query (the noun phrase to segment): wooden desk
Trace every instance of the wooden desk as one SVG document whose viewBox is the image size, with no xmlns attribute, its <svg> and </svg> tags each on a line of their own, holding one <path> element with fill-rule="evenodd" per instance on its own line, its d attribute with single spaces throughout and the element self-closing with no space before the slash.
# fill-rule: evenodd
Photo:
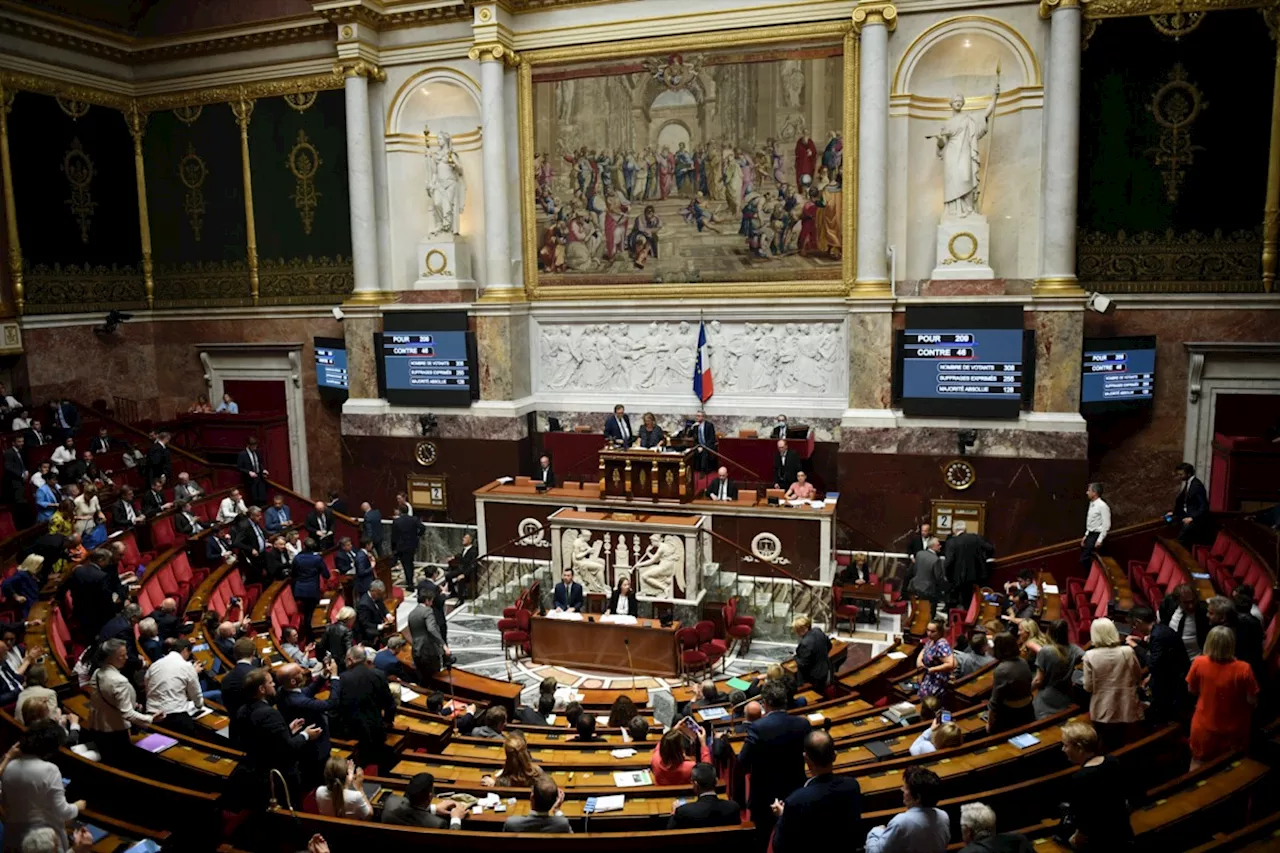
<svg viewBox="0 0 1280 853">
<path fill-rule="evenodd" d="M 644 619 L 634 625 L 557 619 L 536 616 L 531 619 L 531 638 L 532 659 L 537 663 L 552 664 L 621 673 L 635 672 L 676 678 L 680 672 L 676 633 L 680 626 L 678 622 L 667 628 L 662 628 L 656 620 Z"/>
</svg>

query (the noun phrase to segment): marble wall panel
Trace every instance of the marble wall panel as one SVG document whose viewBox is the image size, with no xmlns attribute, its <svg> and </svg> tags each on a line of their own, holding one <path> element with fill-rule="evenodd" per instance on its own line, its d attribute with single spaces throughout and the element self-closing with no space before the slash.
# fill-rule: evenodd
<svg viewBox="0 0 1280 853">
<path fill-rule="evenodd" d="M 1088 438 L 1086 432 L 1038 431 L 1008 427 L 995 428 L 978 428 L 976 444 L 967 450 L 968 454 L 977 457 L 999 457 L 1083 460 L 1087 458 Z M 953 428 L 932 427 L 860 428 L 844 427 L 841 434 L 840 453 L 917 454 L 957 456 L 958 452 L 957 430 Z"/>
<path fill-rule="evenodd" d="M 890 407 L 892 394 L 892 373 L 893 313 L 852 313 L 849 318 L 849 409 L 884 409 Z"/>
<path fill-rule="evenodd" d="M 446 439 L 465 438 L 495 441 L 517 441 L 528 437 L 526 418 L 521 417 L 492 417 L 473 415 L 455 415 L 437 414 L 437 429 L 432 436 Z M 342 435 L 347 436 L 402 438 L 421 438 L 420 417 L 419 413 L 391 412 L 386 414 L 344 414 L 341 419 Z"/>
<path fill-rule="evenodd" d="M 343 332 L 347 350 L 349 397 L 359 399 L 373 399 L 379 396 L 377 380 L 377 364 L 373 338 L 374 334 L 381 330 L 381 321 L 375 317 L 354 316 L 349 312 L 343 323 Z"/>
<path fill-rule="evenodd" d="M 1083 324 L 1084 311 L 1030 311 L 1027 320 L 1036 333 L 1036 373 L 1033 404 L 1033 410 L 1040 412 L 1073 412 L 1079 410 Z"/>
<path fill-rule="evenodd" d="M 1212 342 L 1229 341 L 1280 342 L 1280 313 L 1270 310 L 1141 310 L 1123 305 L 1108 317 L 1088 312 L 1084 318 L 1084 336 L 1089 337 L 1132 335 L 1157 335 L 1156 389 L 1151 409 L 1131 415 L 1089 418 L 1091 476 L 1106 483 L 1114 516 L 1123 513 L 1126 519 L 1134 521 L 1157 517 L 1172 507 L 1172 466 L 1183 460 L 1187 404 L 1188 358 L 1183 342 Z"/>
</svg>

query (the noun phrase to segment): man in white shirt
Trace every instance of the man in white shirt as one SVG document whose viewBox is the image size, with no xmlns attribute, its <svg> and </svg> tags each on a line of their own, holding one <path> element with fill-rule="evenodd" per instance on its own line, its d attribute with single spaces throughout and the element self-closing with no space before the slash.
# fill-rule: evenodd
<svg viewBox="0 0 1280 853">
<path fill-rule="evenodd" d="M 196 736 L 196 726 L 190 711 L 203 708 L 203 698 L 199 680 L 200 664 L 191 662 L 191 644 L 186 638 L 179 638 L 172 641 L 169 653 L 149 666 L 145 675 L 145 683 L 148 711 L 152 713 L 164 712 L 164 727 L 189 736 Z"/>
<path fill-rule="evenodd" d="M 226 524 L 231 522 L 239 515 L 247 513 L 247 508 L 243 500 L 239 489 L 232 489 L 229 495 L 222 500 L 217 516 L 217 523 Z"/>
<path fill-rule="evenodd" d="M 40 463 L 37 471 L 31 474 L 29 480 L 34 491 L 45 485 L 46 478 L 51 471 L 51 465 L 49 461 L 45 461 Z"/>
<path fill-rule="evenodd" d="M 0 382 L 0 408 L 8 410 L 21 410 L 22 404 L 7 392 L 6 386 Z"/>
<path fill-rule="evenodd" d="M 1104 488 L 1101 483 L 1094 482 L 1088 485 L 1086 494 L 1090 502 L 1087 511 L 1086 532 L 1081 541 L 1081 551 L 1080 562 L 1087 571 L 1091 567 L 1095 551 L 1103 542 L 1111 526 L 1111 510 L 1101 496 Z"/>
</svg>

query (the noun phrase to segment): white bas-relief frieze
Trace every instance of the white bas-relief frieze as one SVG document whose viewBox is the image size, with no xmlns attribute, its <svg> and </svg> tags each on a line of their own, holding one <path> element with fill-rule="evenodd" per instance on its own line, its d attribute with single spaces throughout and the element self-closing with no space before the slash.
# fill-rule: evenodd
<svg viewBox="0 0 1280 853">
<path fill-rule="evenodd" d="M 611 390 L 640 390 L 653 393 L 688 392 L 696 357 L 698 324 L 693 322 L 654 321 L 603 323 L 543 323 L 537 342 L 538 390 L 574 393 L 589 393 Z M 843 323 L 820 321 L 772 322 L 712 322 L 707 323 L 708 351 L 717 396 L 751 396 L 842 397 L 847 394 L 846 378 L 847 348 Z"/>
</svg>

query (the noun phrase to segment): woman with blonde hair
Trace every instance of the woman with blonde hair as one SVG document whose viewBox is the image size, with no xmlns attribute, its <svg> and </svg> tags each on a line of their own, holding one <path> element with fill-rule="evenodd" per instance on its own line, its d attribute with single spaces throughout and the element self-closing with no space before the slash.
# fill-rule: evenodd
<svg viewBox="0 0 1280 853">
<path fill-rule="evenodd" d="M 1020 652 L 1029 664 L 1033 663 L 1036 657 L 1044 646 L 1051 643 L 1041 630 L 1038 622 L 1032 618 L 1024 618 L 1017 621 L 1017 640 Z"/>
<path fill-rule="evenodd" d="M 11 599 L 19 604 L 24 619 L 39 596 L 40 587 L 39 574 L 44 562 L 44 557 L 34 553 L 27 556 L 12 575 L 0 584 L 0 590 L 6 599 Z"/>
<path fill-rule="evenodd" d="M 331 756 L 326 763 L 323 772 L 323 783 L 315 792 L 317 807 L 322 815 L 366 820 L 372 816 L 373 811 L 363 788 L 363 770 L 356 768 L 352 761 L 336 756 Z"/>
<path fill-rule="evenodd" d="M 530 786 L 535 778 L 541 775 L 542 771 L 533 761 L 529 752 L 525 736 L 520 731 L 505 731 L 503 737 L 503 743 L 505 756 L 503 768 L 497 774 L 483 776 L 480 783 L 486 787 L 494 787 L 500 784 L 504 787 L 526 788 Z"/>
<path fill-rule="evenodd" d="M 1062 749 L 1068 760 L 1080 769 L 1067 780 L 1066 811 L 1063 821 L 1063 830 L 1071 847 L 1078 851 L 1132 851 L 1133 839 L 1126 794 L 1131 787 L 1130 780 L 1124 773 L 1117 758 L 1101 754 L 1098 733 L 1088 721 L 1073 720 L 1062 727 Z"/>
<path fill-rule="evenodd" d="M 75 532 L 82 536 L 97 525 L 96 517 L 101 508 L 96 486 L 91 482 L 84 484 L 81 494 L 75 498 Z"/>
<path fill-rule="evenodd" d="M 1186 679 L 1189 692 L 1198 698 L 1191 724 L 1190 745 L 1192 754 L 1191 771 L 1222 755 L 1245 750 L 1250 739 L 1252 708 L 1257 703 L 1259 687 L 1249 664 L 1235 657 L 1236 636 L 1229 627 L 1220 624 L 1209 631 L 1205 641 L 1203 654 L 1194 659 Z"/>
<path fill-rule="evenodd" d="M 1142 708 L 1139 702 L 1138 689 L 1142 676 L 1142 668 L 1133 649 L 1121 641 L 1115 625 L 1110 619 L 1104 617 L 1093 620 L 1090 630 L 1091 648 L 1085 652 L 1083 659 L 1084 689 L 1091 694 L 1089 716 L 1107 748 L 1113 748 L 1123 743 L 1126 727 L 1142 719 Z"/>
</svg>

